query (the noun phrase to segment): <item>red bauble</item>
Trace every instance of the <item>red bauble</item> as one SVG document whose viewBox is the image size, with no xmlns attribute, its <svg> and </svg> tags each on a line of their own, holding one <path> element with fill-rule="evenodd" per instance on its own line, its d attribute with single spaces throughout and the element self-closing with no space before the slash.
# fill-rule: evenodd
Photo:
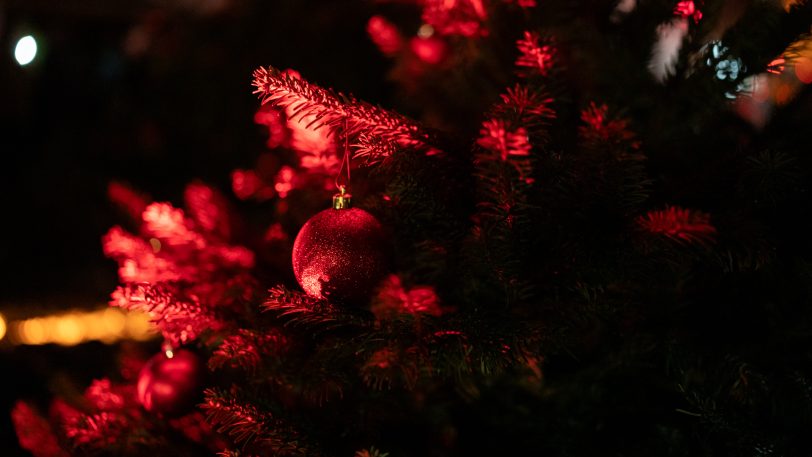
<svg viewBox="0 0 812 457">
<path fill-rule="evenodd" d="M 369 301 L 372 291 L 385 274 L 387 265 L 386 246 L 386 237 L 381 223 L 371 214 L 358 208 L 331 209 L 320 212 L 307 221 L 294 241 L 292 260 L 295 277 L 301 286 L 308 295 L 318 298 L 325 298 L 334 302 L 350 304 L 363 304 Z"/>
<path fill-rule="evenodd" d="M 440 39 L 435 37 L 427 37 L 425 38 L 417 36 L 412 38 L 410 43 L 412 51 L 420 60 L 428 64 L 433 65 L 439 64 L 445 60 L 447 49 L 446 43 Z"/>
<path fill-rule="evenodd" d="M 202 362 L 196 354 L 188 350 L 180 349 L 172 352 L 171 358 L 165 353 L 158 354 L 149 360 L 140 371 L 137 386 L 137 395 L 139 401 L 147 411 L 164 414 L 170 416 L 181 415 L 190 411 L 201 395 L 205 370 Z"/>
</svg>

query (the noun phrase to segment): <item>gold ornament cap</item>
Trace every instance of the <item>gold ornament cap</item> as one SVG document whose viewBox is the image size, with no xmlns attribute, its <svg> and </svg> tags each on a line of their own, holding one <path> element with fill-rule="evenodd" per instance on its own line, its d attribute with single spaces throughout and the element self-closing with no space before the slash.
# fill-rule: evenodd
<svg viewBox="0 0 812 457">
<path fill-rule="evenodd" d="M 334 195 L 332 202 L 333 202 L 332 207 L 337 210 L 351 208 L 352 194 L 346 193 L 346 189 L 343 185 L 339 189 L 340 193 Z"/>
</svg>

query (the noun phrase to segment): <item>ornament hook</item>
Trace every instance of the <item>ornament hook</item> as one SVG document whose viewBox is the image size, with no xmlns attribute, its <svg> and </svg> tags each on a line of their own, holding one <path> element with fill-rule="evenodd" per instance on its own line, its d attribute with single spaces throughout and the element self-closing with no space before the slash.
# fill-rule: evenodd
<svg viewBox="0 0 812 457">
<path fill-rule="evenodd" d="M 165 339 L 161 346 L 161 350 L 165 355 L 168 359 L 172 359 L 174 356 L 175 349 L 176 349 L 172 343 L 169 339 Z"/>
<path fill-rule="evenodd" d="M 344 148 L 341 166 L 335 180 L 335 184 L 340 193 L 333 195 L 333 209 L 345 209 L 351 207 L 351 194 L 347 192 L 351 178 L 351 153 L 349 147 L 349 141 L 348 122 L 345 116 L 343 129 L 344 139 Z M 346 168 L 346 181 L 342 182 L 343 172 Z"/>
</svg>

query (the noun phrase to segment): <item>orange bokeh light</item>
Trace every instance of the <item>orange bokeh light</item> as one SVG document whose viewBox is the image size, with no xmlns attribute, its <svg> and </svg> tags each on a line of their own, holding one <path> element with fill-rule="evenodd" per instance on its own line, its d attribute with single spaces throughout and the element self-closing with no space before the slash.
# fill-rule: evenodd
<svg viewBox="0 0 812 457">
<path fill-rule="evenodd" d="M 72 346 L 90 341 L 100 341 L 108 345 L 123 339 L 142 341 L 153 338 L 157 333 L 155 327 L 149 320 L 149 316 L 143 313 L 126 312 L 116 308 L 106 307 L 90 312 L 76 311 L 15 321 L 8 324 L 10 343 L 17 345 L 34 345 L 55 344 L 65 346 Z M 6 322 L 0 315 L 0 339 L 5 332 Z"/>
<path fill-rule="evenodd" d="M 794 66 L 795 74 L 799 81 L 803 82 L 804 84 L 808 84 L 812 83 L 812 59 L 808 57 L 801 57 L 796 60 Z"/>
</svg>

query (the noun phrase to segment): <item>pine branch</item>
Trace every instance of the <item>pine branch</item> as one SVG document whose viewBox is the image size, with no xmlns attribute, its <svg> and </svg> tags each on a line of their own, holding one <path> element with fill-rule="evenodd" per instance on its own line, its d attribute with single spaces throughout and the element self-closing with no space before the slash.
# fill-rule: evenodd
<svg viewBox="0 0 812 457">
<path fill-rule="evenodd" d="M 184 199 L 189 214 L 194 221 L 197 229 L 210 236 L 215 236 L 221 240 L 228 240 L 231 236 L 232 228 L 230 222 L 230 213 L 227 201 L 223 195 L 214 188 L 200 182 L 195 182 L 187 186 L 184 192 Z"/>
<path fill-rule="evenodd" d="M 34 457 L 66 457 L 69 455 L 60 445 L 48 421 L 44 418 L 32 407 L 28 404 L 22 401 L 18 401 L 14 406 L 11 412 L 11 417 L 21 447 L 31 452 Z"/>
<path fill-rule="evenodd" d="M 482 246 L 490 268 L 506 291 L 509 301 L 523 300 L 530 295 L 532 288 L 527 280 L 522 277 L 521 252 L 524 235 L 530 227 L 532 205 L 529 204 L 528 193 L 535 180 L 533 166 L 542 146 L 547 143 L 549 123 L 557 116 L 551 105 L 553 100 L 540 88 L 531 89 L 522 85 L 517 85 L 501 95 L 501 101 L 492 106 L 488 118 L 482 125 L 475 162 L 480 194 L 477 217 L 478 229 L 474 234 Z"/>
<path fill-rule="evenodd" d="M 306 128 L 318 129 L 325 127 L 329 129 L 331 134 L 339 133 L 349 138 L 363 134 L 403 148 L 424 150 L 428 153 L 439 152 L 430 145 L 431 137 L 418 123 L 398 114 L 331 90 L 325 89 L 271 67 L 255 69 L 253 85 L 257 88 L 253 93 L 260 94 L 263 104 L 285 109 L 291 108 L 292 112 L 291 120 L 312 119 Z M 391 155 L 391 148 L 375 148 L 361 147 L 355 157 L 363 157 L 368 165 L 374 164 Z"/>
<path fill-rule="evenodd" d="M 226 449 L 216 454 L 221 457 L 259 457 L 259 455 L 251 453 L 247 453 L 236 450 L 230 449 Z"/>
<path fill-rule="evenodd" d="M 639 207 L 648 197 L 651 185 L 644 165 L 647 158 L 641 150 L 642 145 L 636 134 L 631 128 L 631 121 L 614 113 L 607 104 L 591 103 L 581 111 L 581 124 L 578 129 L 581 148 L 573 158 L 576 176 L 590 181 L 589 192 L 587 204 L 594 204 L 598 201 L 624 216 L 637 211 Z"/>
<path fill-rule="evenodd" d="M 500 96 L 501 100 L 492 107 L 488 118 L 483 123 L 477 143 L 481 148 L 477 156 L 477 164 L 482 173 L 487 173 L 487 165 L 491 162 L 506 162 L 512 164 L 520 175 L 520 179 L 528 183 L 532 183 L 530 158 L 532 149 L 546 143 L 548 134 L 547 129 L 556 115 L 551 106 L 553 100 L 540 88 L 532 90 L 525 86 L 517 85 Z"/>
<path fill-rule="evenodd" d="M 583 123 L 579 128 L 579 134 L 586 147 L 593 149 L 605 149 L 612 148 L 612 152 L 616 154 L 618 160 L 623 159 L 644 160 L 643 156 L 636 151 L 640 149 L 640 143 L 635 134 L 630 128 L 630 123 L 628 119 L 619 117 L 610 112 L 609 107 L 605 104 L 599 105 L 592 101 L 581 113 L 581 119 Z"/>
<path fill-rule="evenodd" d="M 263 304 L 263 311 L 273 313 L 288 324 L 295 327 L 302 327 L 322 331 L 326 331 L 344 327 L 368 327 L 371 323 L 370 318 L 352 310 L 344 309 L 334 306 L 325 300 L 313 298 L 299 292 L 289 290 L 282 286 L 277 286 L 269 291 L 269 296 Z"/>
<path fill-rule="evenodd" d="M 433 27 L 437 32 L 443 35 L 458 35 L 468 37 L 473 37 L 487 34 L 487 28 L 483 25 L 488 15 L 486 4 L 483 0 L 462 0 L 458 1 L 436 0 L 423 0 L 422 20 Z"/>
<path fill-rule="evenodd" d="M 392 387 L 397 381 L 408 389 L 412 389 L 416 384 L 421 371 L 420 367 L 426 362 L 420 355 L 420 348 L 413 346 L 402 349 L 393 344 L 382 348 L 372 353 L 360 370 L 361 375 L 366 385 L 374 389 L 379 390 Z"/>
<path fill-rule="evenodd" d="M 131 433 L 134 425 L 130 419 L 123 414 L 115 412 L 96 412 L 98 413 L 77 416 L 65 426 L 66 435 L 75 446 L 91 449 L 99 449 L 122 444 L 121 438 Z"/>
<path fill-rule="evenodd" d="M 108 185 L 107 194 L 110 201 L 118 207 L 135 223 L 140 223 L 144 209 L 150 204 L 151 200 L 149 196 L 142 194 L 123 182 L 115 181 L 111 181 Z"/>
<path fill-rule="evenodd" d="M 240 368 L 253 374 L 262 363 L 270 357 L 286 350 L 287 339 L 280 333 L 272 329 L 261 333 L 257 331 L 246 329 L 239 329 L 236 334 L 227 336 L 209 359 L 208 364 L 211 369 L 219 369 L 226 365 L 236 368 Z"/>
<path fill-rule="evenodd" d="M 468 323 L 464 330 L 439 330 L 425 336 L 422 342 L 426 348 L 426 356 L 430 359 L 426 362 L 431 368 L 431 374 L 440 377 L 451 377 L 458 380 L 474 375 L 493 376 L 502 372 L 509 367 L 523 367 L 528 364 L 528 356 L 533 354 L 527 347 L 536 342 L 537 337 L 527 333 L 519 328 L 499 328 L 480 321 Z"/>
<path fill-rule="evenodd" d="M 538 33 L 534 32 L 525 31 L 522 38 L 517 41 L 517 47 L 520 53 L 515 64 L 517 68 L 517 74 L 523 77 L 544 76 L 548 74 L 555 63 L 557 52 L 550 39 L 541 37 Z"/>
<path fill-rule="evenodd" d="M 664 210 L 650 211 L 644 216 L 639 216 L 636 220 L 637 224 L 643 229 L 654 235 L 661 235 L 673 240 L 680 242 L 704 244 L 712 241 L 717 229 L 710 222 L 710 215 L 698 211 L 671 206 Z"/>
<path fill-rule="evenodd" d="M 399 147 L 398 143 L 389 139 L 372 135 L 365 133 L 360 133 L 352 146 L 355 151 L 354 157 L 363 159 L 368 162 L 372 161 L 376 157 L 388 158 L 393 156 Z"/>
<path fill-rule="evenodd" d="M 153 284 L 141 283 L 119 286 L 112 294 L 110 305 L 133 311 L 147 312 L 151 319 L 161 330 L 165 337 L 177 344 L 182 344 L 195 339 L 202 333 L 212 330 L 218 330 L 224 328 L 224 323 L 201 304 L 195 295 L 185 295 L 183 284 L 174 282 Z"/>
<path fill-rule="evenodd" d="M 390 453 L 386 452 L 382 452 L 373 446 L 367 449 L 360 450 L 356 452 L 354 457 L 388 457 Z"/>
<path fill-rule="evenodd" d="M 258 452 L 262 455 L 300 455 L 311 456 L 320 455 L 317 451 L 304 443 L 300 434 L 294 428 L 283 421 L 272 416 L 269 412 L 261 411 L 253 403 L 240 400 L 236 394 L 217 389 L 208 389 L 204 392 L 205 402 L 201 405 L 207 416 L 207 420 L 215 426 L 218 432 L 227 434 L 238 444 L 245 448 Z"/>
<path fill-rule="evenodd" d="M 308 401 L 321 406 L 327 402 L 337 398 L 342 398 L 346 390 L 352 387 L 353 376 L 346 371 L 355 361 L 356 344 L 339 338 L 318 346 L 304 362 L 295 367 L 289 380 L 289 384 L 293 385 L 296 392 Z"/>
</svg>

